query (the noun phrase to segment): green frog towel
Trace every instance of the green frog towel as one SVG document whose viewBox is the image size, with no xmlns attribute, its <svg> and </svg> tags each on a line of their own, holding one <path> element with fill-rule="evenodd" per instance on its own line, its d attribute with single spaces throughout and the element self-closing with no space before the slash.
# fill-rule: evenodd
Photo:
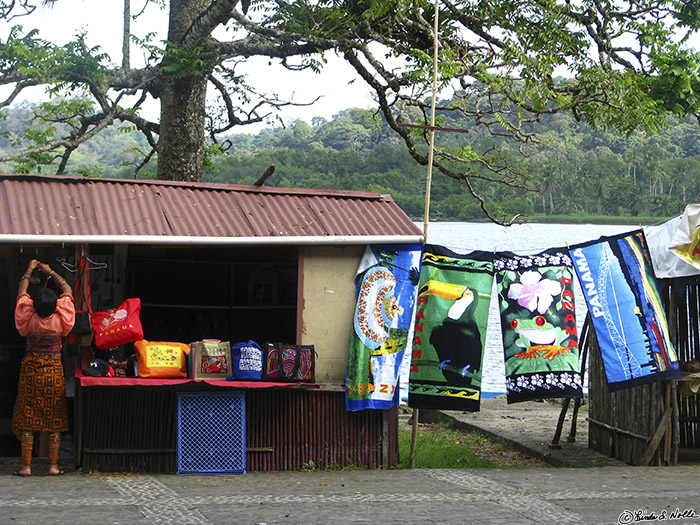
<svg viewBox="0 0 700 525">
<path fill-rule="evenodd" d="M 573 283 L 574 270 L 566 248 L 553 248 L 534 255 L 518 255 L 508 252 L 497 253 L 494 258 L 504 351 L 508 403 L 537 399 L 582 397 L 582 390 Z"/>
</svg>

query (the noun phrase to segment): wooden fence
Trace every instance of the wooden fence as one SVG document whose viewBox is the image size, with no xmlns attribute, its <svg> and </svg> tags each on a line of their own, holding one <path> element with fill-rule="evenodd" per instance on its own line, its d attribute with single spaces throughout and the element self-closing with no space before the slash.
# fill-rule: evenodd
<svg viewBox="0 0 700 525">
<path fill-rule="evenodd" d="M 591 333 L 589 340 L 590 369 L 589 378 L 589 446 L 599 452 L 634 465 L 660 464 L 677 464 L 679 453 L 693 449 L 700 449 L 700 418 L 698 412 L 698 396 L 680 396 L 677 381 L 661 382 L 635 387 L 612 393 L 608 391 L 600 353 L 595 334 Z M 700 277 L 659 281 L 667 314 L 671 338 L 682 362 L 700 358 L 699 331 L 700 303 Z"/>
</svg>

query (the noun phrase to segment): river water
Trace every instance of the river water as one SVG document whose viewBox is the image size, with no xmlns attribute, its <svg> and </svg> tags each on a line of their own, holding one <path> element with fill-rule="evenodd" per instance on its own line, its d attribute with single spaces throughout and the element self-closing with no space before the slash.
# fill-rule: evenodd
<svg viewBox="0 0 700 525">
<path fill-rule="evenodd" d="M 428 243 L 443 246 L 455 252 L 464 254 L 475 250 L 494 251 L 508 251 L 520 254 L 534 254 L 549 248 L 555 248 L 597 239 L 602 236 L 634 231 L 640 227 L 625 225 L 555 224 L 521 224 L 508 227 L 499 226 L 493 223 L 445 222 L 430 223 L 428 225 Z M 484 365 L 482 377 L 482 392 L 485 397 L 505 392 L 505 372 L 499 313 L 497 302 L 493 300 L 495 289 L 494 284 L 487 331 L 487 341 L 484 353 Z M 580 331 L 587 312 L 586 305 L 577 280 L 575 280 L 575 295 L 577 323 Z M 423 223 L 418 221 L 417 226 L 423 228 Z"/>
</svg>

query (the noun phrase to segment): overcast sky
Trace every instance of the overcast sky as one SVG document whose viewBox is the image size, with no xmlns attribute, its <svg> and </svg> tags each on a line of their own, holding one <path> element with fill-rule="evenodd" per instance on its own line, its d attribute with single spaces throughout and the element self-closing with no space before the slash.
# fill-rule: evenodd
<svg viewBox="0 0 700 525">
<path fill-rule="evenodd" d="M 350 85 L 353 73 L 348 65 L 334 55 L 330 54 L 326 56 L 329 62 L 319 75 L 311 71 L 291 72 L 275 63 L 268 65 L 268 60 L 258 59 L 250 63 L 247 70 L 249 82 L 259 90 L 274 91 L 281 97 L 303 103 L 311 102 L 318 96 L 323 97 L 311 107 L 288 107 L 283 110 L 283 117 L 286 122 L 299 118 L 309 121 L 316 115 L 330 120 L 338 111 L 351 107 L 370 108 L 373 103 L 367 87 L 361 79 Z M 2 36 L 5 37 L 9 28 L 14 25 L 22 25 L 25 29 L 38 28 L 42 37 L 56 44 L 66 44 L 79 30 L 86 29 L 88 45 L 101 47 L 118 65 L 121 61 L 122 2 L 118 0 L 58 0 L 53 8 L 39 7 L 31 16 L 15 18 L 9 24 L 2 20 Z M 165 35 L 167 28 L 167 13 L 154 6 L 149 6 L 148 11 L 132 24 L 131 32 L 141 39 L 150 31 Z M 131 67 L 139 67 L 143 62 L 136 46 L 131 47 Z M 157 104 L 150 106 L 149 117 L 158 119 Z M 239 128 L 238 132 L 257 132 L 262 126 Z M 132 1 L 132 12 L 140 8 L 141 3 Z M 34 90 L 31 97 L 42 97 L 42 91 Z"/>
</svg>

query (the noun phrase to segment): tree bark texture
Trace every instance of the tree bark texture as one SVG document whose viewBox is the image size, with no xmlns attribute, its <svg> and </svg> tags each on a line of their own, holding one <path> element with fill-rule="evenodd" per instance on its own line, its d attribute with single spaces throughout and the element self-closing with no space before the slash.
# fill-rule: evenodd
<svg viewBox="0 0 700 525">
<path fill-rule="evenodd" d="M 160 101 L 161 105 L 160 118 L 160 133 L 158 147 L 158 180 L 201 181 L 204 156 L 203 152 L 207 82 L 207 75 L 204 73 L 196 76 L 185 77 L 161 76 Z M 168 36 L 168 43 L 179 43 L 186 31 L 202 10 L 209 6 L 210 0 L 171 0 Z"/>
</svg>

